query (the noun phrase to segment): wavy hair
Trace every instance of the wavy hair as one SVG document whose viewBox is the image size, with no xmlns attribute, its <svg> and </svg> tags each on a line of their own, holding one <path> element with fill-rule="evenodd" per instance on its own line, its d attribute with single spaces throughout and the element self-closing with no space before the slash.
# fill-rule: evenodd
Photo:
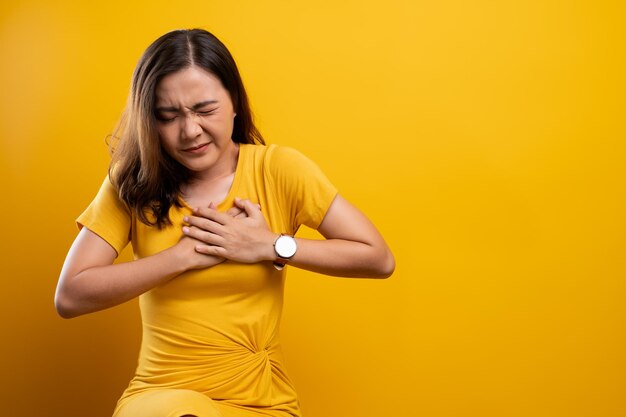
<svg viewBox="0 0 626 417">
<path fill-rule="evenodd" d="M 254 124 L 246 92 L 234 59 L 223 43 L 204 29 L 172 30 L 154 41 L 142 55 L 133 73 L 130 91 L 125 109 L 112 136 L 116 142 L 111 144 L 112 158 L 108 173 L 113 184 L 117 188 L 120 198 L 143 223 L 160 228 L 170 224 L 169 211 L 172 206 L 182 207 L 180 196 L 181 186 L 191 180 L 192 172 L 175 160 L 163 149 L 156 129 L 155 90 L 160 80 L 166 76 L 191 66 L 198 66 L 216 76 L 229 93 L 236 115 L 231 139 L 236 143 L 265 144 L 262 136 Z"/>
</svg>

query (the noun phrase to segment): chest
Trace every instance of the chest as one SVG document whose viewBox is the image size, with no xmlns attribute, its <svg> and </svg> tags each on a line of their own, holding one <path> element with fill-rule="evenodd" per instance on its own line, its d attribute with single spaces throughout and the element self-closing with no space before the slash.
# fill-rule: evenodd
<svg viewBox="0 0 626 417">
<path fill-rule="evenodd" d="M 183 190 L 183 198 L 188 205 L 192 207 L 207 207 L 212 204 L 217 206 L 225 201 L 233 185 L 235 173 L 233 174 L 210 181 L 196 182 L 185 186 Z"/>
</svg>

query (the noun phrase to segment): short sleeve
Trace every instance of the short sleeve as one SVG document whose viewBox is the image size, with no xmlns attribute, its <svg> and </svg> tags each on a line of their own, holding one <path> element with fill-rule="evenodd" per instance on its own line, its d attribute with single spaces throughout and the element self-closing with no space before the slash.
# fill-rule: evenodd
<svg viewBox="0 0 626 417">
<path fill-rule="evenodd" d="M 318 228 L 337 193 L 337 189 L 329 180 L 315 163 L 294 148 L 272 145 L 268 149 L 267 155 L 266 168 L 269 172 L 275 187 L 275 191 L 282 209 L 290 220 L 294 233 L 303 224 L 314 229 Z"/>
<path fill-rule="evenodd" d="M 117 191 L 107 176 L 94 199 L 83 213 L 78 217 L 76 221 L 79 228 L 86 227 L 91 231 L 95 233 L 112 246 L 118 254 L 123 250 L 130 240 L 131 222 L 131 216 L 127 207 L 119 198 Z"/>
</svg>

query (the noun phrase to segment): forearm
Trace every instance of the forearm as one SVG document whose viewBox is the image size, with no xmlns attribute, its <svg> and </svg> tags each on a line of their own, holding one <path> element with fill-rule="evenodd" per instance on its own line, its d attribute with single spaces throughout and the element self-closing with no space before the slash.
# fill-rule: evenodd
<svg viewBox="0 0 626 417">
<path fill-rule="evenodd" d="M 186 270 L 173 247 L 152 256 L 124 263 L 91 267 L 76 273 L 67 272 L 62 274 L 55 300 L 58 312 L 62 317 L 69 318 L 105 309 L 120 304 L 136 297 L 153 288 L 166 282 Z"/>
<path fill-rule="evenodd" d="M 296 238 L 298 248 L 296 254 L 289 260 L 288 265 L 332 276 L 374 278 L 385 278 L 391 275 L 395 267 L 395 262 L 393 256 L 386 245 L 375 245 L 361 242 L 338 239 L 317 240 L 300 238 Z"/>
</svg>

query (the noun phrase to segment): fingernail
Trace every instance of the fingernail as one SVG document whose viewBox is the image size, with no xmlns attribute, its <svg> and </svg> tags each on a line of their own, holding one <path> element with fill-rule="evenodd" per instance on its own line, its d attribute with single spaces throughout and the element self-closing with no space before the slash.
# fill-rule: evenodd
<svg viewBox="0 0 626 417">
<path fill-rule="evenodd" d="M 186 216 L 184 216 L 183 219 L 184 222 L 188 222 L 189 218 Z"/>
<path fill-rule="evenodd" d="M 188 234 L 189 232 L 189 228 L 185 226 L 185 227 L 182 228 L 183 233 Z"/>
</svg>

